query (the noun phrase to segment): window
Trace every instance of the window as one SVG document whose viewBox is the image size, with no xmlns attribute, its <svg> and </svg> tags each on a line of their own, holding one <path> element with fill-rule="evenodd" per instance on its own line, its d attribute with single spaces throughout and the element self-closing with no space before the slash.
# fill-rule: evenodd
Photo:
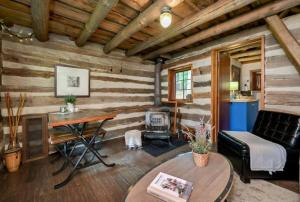
<svg viewBox="0 0 300 202">
<path fill-rule="evenodd" d="M 169 70 L 169 100 L 172 101 L 176 100 L 178 101 L 187 102 L 191 102 L 192 100 L 192 75 L 191 66 L 186 66 L 188 67 L 183 67 L 173 70 Z"/>
</svg>

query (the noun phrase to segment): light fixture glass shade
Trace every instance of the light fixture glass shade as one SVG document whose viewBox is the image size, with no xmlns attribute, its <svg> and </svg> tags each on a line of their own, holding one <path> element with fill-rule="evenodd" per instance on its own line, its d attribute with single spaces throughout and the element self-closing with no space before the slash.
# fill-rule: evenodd
<svg viewBox="0 0 300 202">
<path fill-rule="evenodd" d="M 235 91 L 233 90 L 238 90 L 239 88 L 239 82 L 235 81 L 231 81 L 233 82 L 230 82 L 230 90 Z"/>
<path fill-rule="evenodd" d="M 170 26 L 172 22 L 172 15 L 170 10 L 169 9 L 167 10 L 168 9 L 163 9 L 161 14 L 160 17 L 160 23 L 162 27 L 166 28 Z"/>
</svg>

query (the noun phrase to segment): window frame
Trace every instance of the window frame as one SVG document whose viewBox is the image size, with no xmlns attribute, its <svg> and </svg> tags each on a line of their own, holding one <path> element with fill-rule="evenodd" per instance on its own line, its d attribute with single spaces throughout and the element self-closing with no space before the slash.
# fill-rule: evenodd
<svg viewBox="0 0 300 202">
<path fill-rule="evenodd" d="M 193 101 L 193 75 L 192 66 L 190 63 L 189 65 L 181 66 L 176 68 L 172 68 L 168 70 L 168 101 L 176 101 L 179 103 L 192 103 Z M 187 70 L 191 70 L 191 90 L 192 100 L 182 99 L 176 99 L 176 73 L 180 72 L 189 71 Z"/>
</svg>

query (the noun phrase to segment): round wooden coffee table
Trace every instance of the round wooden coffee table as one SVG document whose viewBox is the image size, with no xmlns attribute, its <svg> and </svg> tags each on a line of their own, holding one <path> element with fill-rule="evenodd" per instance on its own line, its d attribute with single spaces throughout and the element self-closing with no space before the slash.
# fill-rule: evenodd
<svg viewBox="0 0 300 202">
<path fill-rule="evenodd" d="M 147 193 L 147 188 L 148 186 L 160 171 L 180 178 L 184 179 L 193 183 L 193 190 L 188 202 L 198 202 L 202 201 L 204 202 L 221 201 L 225 200 L 231 188 L 233 181 L 233 170 L 231 164 L 225 157 L 220 154 L 211 152 L 209 158 L 209 162 L 207 166 L 202 168 L 195 166 L 194 161 L 193 163 L 192 153 L 186 153 L 178 156 L 160 165 L 149 172 L 138 181 L 134 186 L 129 189 L 129 192 L 125 200 L 127 202 L 134 202 L 138 201 L 147 202 L 157 202 L 161 200 Z"/>
</svg>

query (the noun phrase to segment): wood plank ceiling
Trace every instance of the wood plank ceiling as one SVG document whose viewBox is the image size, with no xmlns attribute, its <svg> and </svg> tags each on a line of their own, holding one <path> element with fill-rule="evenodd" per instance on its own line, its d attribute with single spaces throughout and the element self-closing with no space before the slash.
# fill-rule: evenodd
<svg viewBox="0 0 300 202">
<path fill-rule="evenodd" d="M 49 33 L 55 33 L 69 36 L 72 40 L 76 41 L 85 28 L 85 38 L 89 34 L 85 24 L 89 22 L 93 12 L 97 6 L 98 0 L 50 0 L 49 6 L 48 29 Z M 109 8 L 107 15 L 102 19 L 101 16 L 95 16 L 102 20 L 98 26 L 88 39 L 90 41 L 106 45 L 120 32 L 139 16 L 141 13 L 146 12 L 151 5 L 158 4 L 157 1 L 147 0 L 120 0 Z M 207 29 L 251 11 L 274 2 L 273 0 L 257 0 L 253 1 L 249 0 L 249 3 L 245 3 L 241 8 L 231 11 L 223 15 L 212 18 L 206 22 L 185 31 L 159 43 L 139 51 L 135 55 L 146 55 L 153 51 L 169 45 Z M 7 23 L 12 23 L 28 27 L 34 27 L 33 18 L 30 12 L 35 8 L 31 4 L 38 1 L 30 0 L 0 0 L 0 19 L 4 19 Z M 184 19 L 189 19 L 205 9 L 209 9 L 213 5 L 230 2 L 234 5 L 245 0 L 236 1 L 232 0 L 170 0 L 165 3 L 174 4 L 172 9 L 173 17 L 172 25 L 176 25 L 182 23 Z M 116 48 L 130 52 L 133 48 L 142 43 L 148 41 L 161 34 L 166 32 L 159 23 L 159 16 L 156 20 L 139 25 L 139 29 L 131 34 L 129 38 L 121 41 Z M 244 29 L 249 29 L 266 23 L 262 18 L 254 22 L 248 23 L 239 27 L 211 37 L 209 37 L 195 43 L 169 51 L 166 54 L 170 56 L 219 38 L 221 38 L 227 35 L 236 33 Z M 299 1 L 294 6 L 285 11 L 281 11 L 282 17 L 300 12 Z M 143 23 L 143 20 L 138 23 Z"/>
</svg>

